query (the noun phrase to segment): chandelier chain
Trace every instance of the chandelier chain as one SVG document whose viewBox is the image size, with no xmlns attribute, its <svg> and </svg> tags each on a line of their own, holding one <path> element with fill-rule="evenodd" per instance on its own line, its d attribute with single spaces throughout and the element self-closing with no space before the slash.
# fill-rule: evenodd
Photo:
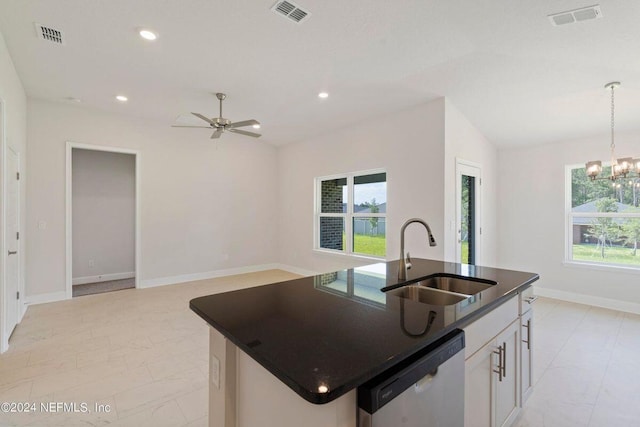
<svg viewBox="0 0 640 427">
<path fill-rule="evenodd" d="M 614 134 L 614 117 L 615 109 L 614 96 L 614 92 L 615 86 L 611 84 L 611 146 L 610 144 L 612 151 L 615 147 Z"/>
</svg>

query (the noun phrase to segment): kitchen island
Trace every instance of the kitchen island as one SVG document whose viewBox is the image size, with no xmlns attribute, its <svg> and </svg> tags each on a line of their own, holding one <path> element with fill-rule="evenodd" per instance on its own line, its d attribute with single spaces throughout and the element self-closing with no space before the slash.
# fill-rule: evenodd
<svg viewBox="0 0 640 427">
<path fill-rule="evenodd" d="M 190 307 L 211 326 L 210 393 L 210 426 L 222 427 L 285 426 L 291 425 L 352 427 L 356 425 L 356 388 L 427 347 L 450 332 L 462 328 L 499 306 L 538 279 L 537 274 L 420 259 L 414 259 L 405 281 L 398 283 L 398 262 L 394 261 L 318 275 L 269 285 L 197 298 L 191 301 Z M 453 275 L 497 283 L 477 295 L 454 305 L 430 305 L 402 298 L 388 291 L 436 274 Z"/>
</svg>

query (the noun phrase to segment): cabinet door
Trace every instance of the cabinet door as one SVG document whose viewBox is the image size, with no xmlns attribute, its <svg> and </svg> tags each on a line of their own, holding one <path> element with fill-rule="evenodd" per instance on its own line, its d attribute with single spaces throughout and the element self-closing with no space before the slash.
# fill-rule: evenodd
<svg viewBox="0 0 640 427">
<path fill-rule="evenodd" d="M 498 359 L 498 355 L 493 352 L 498 350 L 494 340 L 492 340 L 465 361 L 465 427 L 492 427 L 493 423 L 492 417 L 493 413 L 492 409 L 495 402 L 495 388 L 493 385 L 494 380 L 497 381 L 497 374 L 493 372 L 497 365 Z"/>
<path fill-rule="evenodd" d="M 533 375 L 532 367 L 533 367 L 532 359 L 533 339 L 533 310 L 530 310 L 522 315 L 520 324 L 521 336 L 521 405 L 522 407 L 532 391 Z"/>
<path fill-rule="evenodd" d="M 502 347 L 502 360 L 499 367 L 503 372 L 502 378 L 498 378 L 496 384 L 496 393 L 494 425 L 497 427 L 508 426 L 512 424 L 518 413 L 520 392 L 518 379 L 520 366 L 519 367 L 520 351 L 520 335 L 519 320 L 516 320 L 496 337 L 496 345 Z"/>
</svg>

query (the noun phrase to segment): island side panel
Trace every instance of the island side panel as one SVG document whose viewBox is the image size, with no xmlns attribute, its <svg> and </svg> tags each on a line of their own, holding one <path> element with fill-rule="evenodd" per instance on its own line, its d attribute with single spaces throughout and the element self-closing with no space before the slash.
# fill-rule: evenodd
<svg viewBox="0 0 640 427">
<path fill-rule="evenodd" d="M 237 347 L 216 330 L 210 327 L 209 382 L 209 427 L 237 427 L 236 413 L 237 403 L 236 393 L 237 387 Z"/>
<path fill-rule="evenodd" d="M 318 405 L 307 402 L 249 356 L 238 348 L 215 329 L 210 327 L 210 358 L 209 427 L 301 427 L 356 427 L 357 402 L 355 389 L 335 400 L 326 404 Z"/>
</svg>

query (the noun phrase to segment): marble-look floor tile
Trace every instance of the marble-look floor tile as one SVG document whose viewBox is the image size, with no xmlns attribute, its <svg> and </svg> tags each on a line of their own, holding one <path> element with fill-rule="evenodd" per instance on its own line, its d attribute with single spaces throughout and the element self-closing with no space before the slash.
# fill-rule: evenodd
<svg viewBox="0 0 640 427">
<path fill-rule="evenodd" d="M 209 393 L 208 387 L 206 386 L 176 398 L 176 400 L 181 410 L 187 421 L 192 422 L 207 417 L 207 413 Z"/>
<path fill-rule="evenodd" d="M 221 278 L 150 289 L 137 289 L 85 297 L 53 303 L 31 306 L 11 337 L 9 350 L 0 356 L 0 400 L 5 401 L 52 402 L 81 402 L 110 404 L 112 410 L 108 413 L 90 414 L 58 413 L 0 414 L 0 426 L 32 426 L 119 425 L 162 425 L 181 426 L 193 421 L 194 425 L 206 425 L 207 403 L 204 397 L 208 379 L 208 326 L 187 307 L 190 299 L 228 289 L 237 289 L 298 277 L 289 273 L 260 272 L 228 278 Z"/>
<path fill-rule="evenodd" d="M 9 351 L 0 356 L 0 401 L 27 400 L 34 402 L 68 401 L 110 404 L 111 412 L 96 414 L 0 414 L 0 426 L 68 426 L 83 425 L 208 427 L 208 326 L 187 308 L 189 300 L 199 296 L 295 278 L 293 274 L 275 271 L 249 274 L 148 289 L 134 289 L 30 307 L 11 339 Z M 640 351 L 640 316 L 545 298 L 540 298 L 534 305 L 535 344 L 534 351 L 534 391 L 515 424 L 519 427 L 564 427 L 637 426 L 640 418 L 640 375 L 636 368 Z"/>
<path fill-rule="evenodd" d="M 121 427 L 179 427 L 184 426 L 187 422 L 175 400 L 170 400 L 155 405 L 142 411 L 120 419 L 114 426 Z"/>
<path fill-rule="evenodd" d="M 190 422 L 185 425 L 184 427 L 209 427 L 208 419 L 209 418 L 205 416 L 205 417 Z"/>
<path fill-rule="evenodd" d="M 207 386 L 207 380 L 197 368 L 192 370 L 179 373 L 169 376 L 157 381 L 133 388 L 115 395 L 116 406 L 119 416 L 126 417 L 134 413 L 142 411 L 196 390 Z"/>
<path fill-rule="evenodd" d="M 543 408 L 526 406 L 523 411 L 520 417 L 514 424 L 515 427 L 587 427 L 593 409 L 593 405 L 583 404 L 558 403 L 550 407 Z"/>
</svg>

